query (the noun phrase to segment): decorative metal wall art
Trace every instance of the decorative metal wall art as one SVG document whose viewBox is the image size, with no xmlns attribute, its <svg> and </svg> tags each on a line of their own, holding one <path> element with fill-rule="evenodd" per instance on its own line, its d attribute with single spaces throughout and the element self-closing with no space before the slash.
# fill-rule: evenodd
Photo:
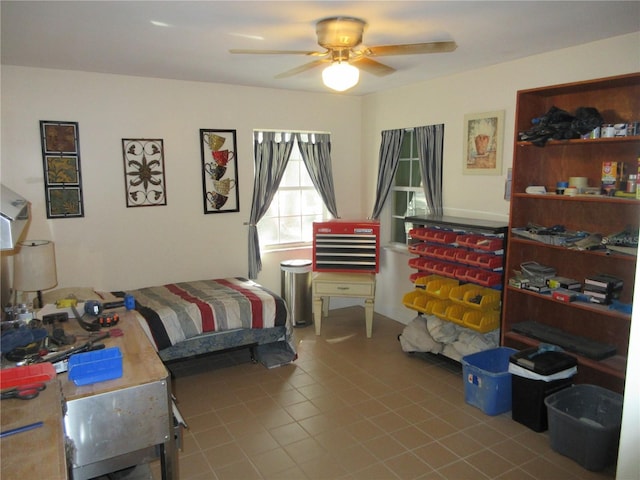
<svg viewBox="0 0 640 480">
<path fill-rule="evenodd" d="M 204 214 L 216 213 L 239 212 L 239 204 L 238 179 L 236 148 L 236 130 L 220 130 L 200 129 L 202 164 Z"/>
<path fill-rule="evenodd" d="M 125 187 L 127 207 L 160 206 L 167 204 L 164 168 L 163 139 L 122 139 L 124 165 L 125 173 Z"/>
<path fill-rule="evenodd" d="M 84 217 L 79 144 L 79 131 L 77 122 L 46 121 L 40 121 L 40 130 L 43 160 L 45 199 L 46 204 L 47 218 Z"/>
</svg>

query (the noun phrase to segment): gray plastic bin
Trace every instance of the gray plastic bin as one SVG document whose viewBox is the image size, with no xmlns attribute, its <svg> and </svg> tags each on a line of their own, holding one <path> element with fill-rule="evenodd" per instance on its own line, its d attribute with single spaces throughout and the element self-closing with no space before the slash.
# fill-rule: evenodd
<svg viewBox="0 0 640 480">
<path fill-rule="evenodd" d="M 311 260 L 289 260 L 281 262 L 281 295 L 287 303 L 293 327 L 307 326 L 312 324 L 312 295 L 311 286 L 312 264 Z"/>
<path fill-rule="evenodd" d="M 581 384 L 560 391 L 545 398 L 544 402 L 548 408 L 548 419 L 550 435 L 550 443 L 553 450 L 574 460 L 588 470 L 599 471 L 616 462 L 621 428 L 623 401 L 623 396 L 617 393 L 595 385 Z"/>
</svg>

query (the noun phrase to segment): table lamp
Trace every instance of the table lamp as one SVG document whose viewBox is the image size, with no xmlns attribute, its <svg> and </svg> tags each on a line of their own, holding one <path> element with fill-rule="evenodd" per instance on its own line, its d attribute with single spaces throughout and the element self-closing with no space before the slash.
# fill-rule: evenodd
<svg viewBox="0 0 640 480">
<path fill-rule="evenodd" d="M 37 292 L 38 305 L 37 308 L 42 308 L 43 304 L 42 297 L 42 290 L 51 289 L 57 285 L 57 281 L 54 246 L 53 242 L 44 240 L 28 240 L 17 244 L 20 246 L 19 251 L 14 257 L 14 276 L 13 287 L 14 291 L 31 292 Z"/>
</svg>

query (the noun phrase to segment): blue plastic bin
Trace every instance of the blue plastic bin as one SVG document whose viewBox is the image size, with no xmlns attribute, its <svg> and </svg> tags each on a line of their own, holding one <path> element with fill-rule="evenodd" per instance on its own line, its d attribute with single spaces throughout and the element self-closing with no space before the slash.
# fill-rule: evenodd
<svg viewBox="0 0 640 480">
<path fill-rule="evenodd" d="M 68 367 L 68 378 L 74 382 L 76 386 L 86 385 L 103 381 L 115 379 L 122 377 L 123 373 L 122 360 L 122 354 L 118 347 L 107 348 L 107 349 L 75 354 L 69 358 Z"/>
<path fill-rule="evenodd" d="M 518 351 L 507 347 L 499 347 L 462 357 L 465 402 L 480 409 L 486 414 L 492 416 L 510 411 L 512 406 L 512 388 L 511 373 L 509 373 L 509 366 L 510 356 Z"/>
</svg>

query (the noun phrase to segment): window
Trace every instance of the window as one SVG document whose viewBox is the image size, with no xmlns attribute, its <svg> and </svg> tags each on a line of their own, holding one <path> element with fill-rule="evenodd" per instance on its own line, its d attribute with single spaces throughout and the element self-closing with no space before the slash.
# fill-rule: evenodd
<svg viewBox="0 0 640 480">
<path fill-rule="evenodd" d="M 424 215 L 428 214 L 428 209 L 422 185 L 416 138 L 414 129 L 407 129 L 404 136 L 398 166 L 387 202 L 391 201 L 391 243 L 408 244 L 408 232 L 404 220 L 405 216 Z"/>
<path fill-rule="evenodd" d="M 292 150 L 283 178 L 276 194 L 267 212 L 257 225 L 261 247 L 293 246 L 311 244 L 312 240 L 312 222 L 325 220 L 328 215 L 321 197 L 317 192 L 310 178 L 300 152 L 297 141 L 295 141 Z"/>
</svg>

